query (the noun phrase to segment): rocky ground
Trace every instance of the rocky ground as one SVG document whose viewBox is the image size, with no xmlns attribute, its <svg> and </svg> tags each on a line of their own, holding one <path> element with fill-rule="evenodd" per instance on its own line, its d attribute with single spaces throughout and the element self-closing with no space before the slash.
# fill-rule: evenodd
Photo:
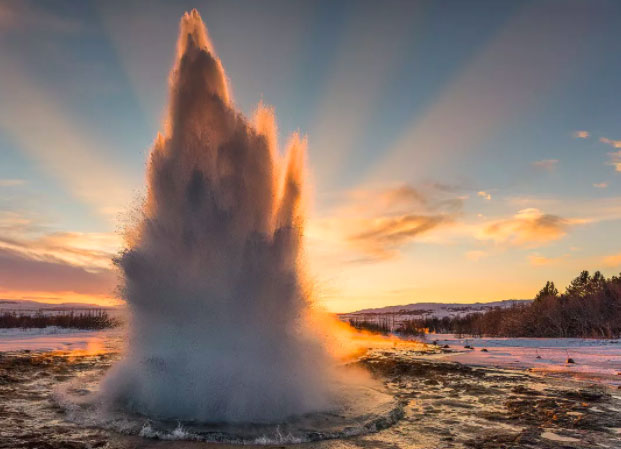
<svg viewBox="0 0 621 449">
<path fill-rule="evenodd" d="M 538 375 L 524 371 L 478 368 L 424 357 L 407 349 L 372 350 L 356 363 L 368 368 L 402 404 L 405 414 L 397 424 L 379 432 L 343 439 L 303 443 L 299 447 L 316 448 L 481 448 L 621 448 L 621 391 L 600 385 L 592 385 Z M 84 427 L 67 420 L 66 410 L 58 406 L 54 399 L 54 391 L 60 383 L 106 371 L 115 358 L 115 354 L 75 355 L 68 353 L 37 353 L 18 352 L 0 354 L 0 448 L 65 449 L 100 448 L 119 449 L 160 447 L 171 448 L 226 447 L 221 445 L 188 441 L 162 441 L 123 435 L 107 430 Z"/>
<path fill-rule="evenodd" d="M 370 352 L 361 362 L 384 380 L 390 391 L 407 402 L 405 418 L 389 431 L 404 438 L 395 437 L 389 447 L 436 448 L 566 448 L 621 447 L 621 392 L 602 385 L 579 384 L 560 379 L 534 375 L 524 371 L 504 370 L 489 368 L 474 368 L 461 364 L 414 359 L 407 351 Z"/>
</svg>

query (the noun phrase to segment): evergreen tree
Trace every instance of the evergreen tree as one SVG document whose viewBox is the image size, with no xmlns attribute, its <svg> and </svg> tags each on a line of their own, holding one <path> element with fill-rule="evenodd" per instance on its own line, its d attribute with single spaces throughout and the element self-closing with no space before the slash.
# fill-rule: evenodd
<svg viewBox="0 0 621 449">
<path fill-rule="evenodd" d="M 557 297 L 559 293 L 558 289 L 555 286 L 553 282 L 549 281 L 547 281 L 545 285 L 537 294 L 535 298 L 535 301 L 539 301 L 543 298 L 550 297 Z"/>
</svg>

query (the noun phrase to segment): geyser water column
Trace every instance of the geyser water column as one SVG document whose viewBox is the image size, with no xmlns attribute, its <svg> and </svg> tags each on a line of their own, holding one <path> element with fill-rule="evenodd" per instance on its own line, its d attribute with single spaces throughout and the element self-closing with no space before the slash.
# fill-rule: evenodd
<svg viewBox="0 0 621 449">
<path fill-rule="evenodd" d="M 301 274 L 300 251 L 303 216 L 301 207 L 304 142 L 294 135 L 283 161 L 279 156 L 273 112 L 260 105 L 252 124 L 235 110 L 231 102 L 225 74 L 209 40 L 197 10 L 182 17 L 176 59 L 170 78 L 170 103 L 163 133 L 157 136 L 148 162 L 148 191 L 138 222 L 127 232 L 127 248 L 116 261 L 123 276 L 123 293 L 131 311 L 130 340 L 125 356 L 106 378 L 101 389 L 110 406 L 120 407 L 152 417 L 215 422 L 265 422 L 322 409 L 331 405 L 328 379 L 333 363 L 307 319 L 311 304 Z"/>
</svg>

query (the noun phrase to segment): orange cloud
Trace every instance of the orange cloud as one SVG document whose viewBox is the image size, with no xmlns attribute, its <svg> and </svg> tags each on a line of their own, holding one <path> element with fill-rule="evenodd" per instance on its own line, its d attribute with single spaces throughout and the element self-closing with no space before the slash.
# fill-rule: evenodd
<svg viewBox="0 0 621 449">
<path fill-rule="evenodd" d="M 477 194 L 478 196 L 483 198 L 488 201 L 492 199 L 492 197 L 490 193 L 485 191 L 481 191 L 477 192 Z"/>
<path fill-rule="evenodd" d="M 563 260 L 567 256 L 561 257 L 546 257 L 542 255 L 537 253 L 533 253 L 528 256 L 528 259 L 531 265 L 536 266 L 540 266 L 553 265 L 557 264 Z"/>
<path fill-rule="evenodd" d="M 36 260 L 44 260 L 53 259 L 89 270 L 110 269 L 112 265 L 111 260 L 121 247 L 121 238 L 115 234 L 99 233 L 57 232 L 30 239 L 13 239 L 0 237 L 0 249 L 10 250 Z"/>
<path fill-rule="evenodd" d="M 108 269 L 112 267 L 111 259 L 119 252 L 123 245 L 121 236 L 115 233 L 79 232 L 49 232 L 51 224 L 44 218 L 30 212 L 6 210 L 0 212 L 0 248 L 20 254 L 28 258 L 41 261 L 50 260 L 55 260 L 89 270 Z"/>
<path fill-rule="evenodd" d="M 614 140 L 604 137 L 602 137 L 598 140 L 603 143 L 611 146 L 614 148 L 621 148 L 621 140 Z"/>
<path fill-rule="evenodd" d="M 572 136 L 575 138 L 581 139 L 585 139 L 589 137 L 590 135 L 591 134 L 587 131 L 583 130 L 573 131 Z"/>
<path fill-rule="evenodd" d="M 350 250 L 363 255 L 353 255 L 349 261 L 374 261 L 385 260 L 395 257 L 403 246 L 441 227 L 454 222 L 463 205 L 463 199 L 448 194 L 447 190 L 438 186 L 428 186 L 418 189 L 405 184 L 390 188 L 352 191 L 347 194 L 343 205 L 332 211 L 329 217 L 313 220 L 309 227 L 310 238 L 316 241 L 330 241 L 336 245 L 346 243 L 345 251 Z"/>
<path fill-rule="evenodd" d="M 601 182 L 603 183 L 593 183 L 593 187 L 600 189 L 604 189 L 607 188 L 608 184 L 605 182 Z"/>
<path fill-rule="evenodd" d="M 621 266 L 621 253 L 613 255 L 607 256 L 603 258 L 603 264 L 608 267 L 616 267 Z"/>
<path fill-rule="evenodd" d="M 434 185 L 416 188 L 406 184 L 402 184 L 393 187 L 377 189 L 360 189 L 347 192 L 343 203 L 336 212 L 337 215 L 350 215 L 374 217 L 380 215 L 416 213 L 423 214 L 427 212 L 444 208 L 460 209 L 464 201 L 451 195 L 445 196 L 451 189 L 441 186 Z"/>
<path fill-rule="evenodd" d="M 396 253 L 398 248 L 407 243 L 413 240 L 418 236 L 444 224 L 450 223 L 452 219 L 443 215 L 428 216 L 410 215 L 390 217 L 382 217 L 360 222 L 360 226 L 364 230 L 348 236 L 348 241 L 377 259 L 384 259 L 393 257 Z"/>
<path fill-rule="evenodd" d="M 0 235 L 4 236 L 31 231 L 41 225 L 36 223 L 33 217 L 11 210 L 2 210 L 0 213 Z"/>
<path fill-rule="evenodd" d="M 498 243 L 516 246 L 537 247 L 550 241 L 557 240 L 565 236 L 568 230 L 572 225 L 585 222 L 585 220 L 571 219 L 566 219 L 559 216 L 544 213 L 538 209 L 532 208 L 521 210 L 511 218 L 500 220 L 487 224 L 479 235 L 479 238 L 486 239 L 490 239 Z"/>
<path fill-rule="evenodd" d="M 11 211 L 1 211 L 0 219 L 0 297 L 14 299 L 33 299 L 48 302 L 86 302 L 107 305 L 119 303 L 114 291 L 117 283 L 116 276 L 111 260 L 121 247 L 121 237 L 111 233 L 52 232 L 46 234 L 47 225 L 36 218 Z"/>
</svg>

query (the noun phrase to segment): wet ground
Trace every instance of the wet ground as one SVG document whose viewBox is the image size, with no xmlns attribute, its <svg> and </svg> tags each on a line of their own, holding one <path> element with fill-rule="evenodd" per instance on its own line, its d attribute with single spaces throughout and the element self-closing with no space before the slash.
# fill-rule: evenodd
<svg viewBox="0 0 621 449">
<path fill-rule="evenodd" d="M 299 444 L 301 448 L 541 448 L 621 448 L 621 391 L 605 385 L 598 385 L 515 370 L 470 367 L 425 356 L 407 349 L 372 350 L 357 363 L 369 369 L 385 386 L 403 411 L 403 415 L 394 425 L 369 428 L 370 433 L 346 438 Z M 82 380 L 100 376 L 118 356 L 103 350 L 98 352 L 39 353 L 17 352 L 0 354 L 0 448 L 80 449 L 85 448 L 127 449 L 132 448 L 166 448 L 231 447 L 225 445 L 192 441 L 166 441 L 119 433 L 70 421 L 71 410 L 60 406 L 58 400 L 58 386 L 69 383 L 78 387 Z M 170 438 L 184 437 L 184 430 L 180 427 Z M 284 447 L 280 444 L 266 447 Z"/>
<path fill-rule="evenodd" d="M 621 391 L 604 385 L 581 383 L 521 371 L 490 368 L 475 368 L 456 363 L 422 359 L 404 351 L 377 352 L 368 355 L 364 362 L 374 373 L 384 378 L 390 391 L 408 402 L 403 419 L 389 430 L 390 438 L 380 434 L 366 436 L 350 447 L 374 447 L 373 439 L 378 443 L 376 447 L 415 448 L 566 448 L 621 447 Z"/>
</svg>

